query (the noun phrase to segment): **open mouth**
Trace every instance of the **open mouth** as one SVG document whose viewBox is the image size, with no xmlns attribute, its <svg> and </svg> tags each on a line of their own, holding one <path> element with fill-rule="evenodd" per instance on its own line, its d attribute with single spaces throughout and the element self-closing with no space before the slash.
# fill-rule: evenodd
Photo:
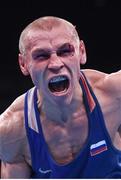
<svg viewBox="0 0 121 180">
<path fill-rule="evenodd" d="M 48 85 L 49 89 L 52 93 L 55 93 L 66 92 L 69 87 L 69 79 L 65 76 L 56 76 L 58 77 L 54 77 L 50 80 Z"/>
</svg>

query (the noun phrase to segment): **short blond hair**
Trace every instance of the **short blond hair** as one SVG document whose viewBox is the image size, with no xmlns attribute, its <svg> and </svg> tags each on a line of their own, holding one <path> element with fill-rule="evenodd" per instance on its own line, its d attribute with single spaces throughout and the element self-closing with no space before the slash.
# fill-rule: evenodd
<svg viewBox="0 0 121 180">
<path fill-rule="evenodd" d="M 19 39 L 19 49 L 20 53 L 24 54 L 26 50 L 25 41 L 27 39 L 27 35 L 30 30 L 35 31 L 33 30 L 37 30 L 50 31 L 54 28 L 58 27 L 63 24 L 64 24 L 73 32 L 71 33 L 73 37 L 71 38 L 76 38 L 74 39 L 79 40 L 79 37 L 75 27 L 73 24 L 66 20 L 58 17 L 50 16 L 44 16 L 46 17 L 41 17 L 35 20 L 27 26 L 25 28 L 22 32 Z"/>
</svg>

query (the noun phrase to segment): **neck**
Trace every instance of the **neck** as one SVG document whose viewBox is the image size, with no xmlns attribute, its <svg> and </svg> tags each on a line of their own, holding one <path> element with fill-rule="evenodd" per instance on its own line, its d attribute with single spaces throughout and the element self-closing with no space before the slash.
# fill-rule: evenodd
<svg viewBox="0 0 121 180">
<path fill-rule="evenodd" d="M 74 114 L 75 113 L 79 111 L 82 106 L 83 102 L 82 97 L 82 91 L 80 87 L 80 85 L 78 89 L 76 89 L 76 90 L 73 94 L 72 98 L 69 104 L 64 101 L 56 102 L 57 101 L 48 100 L 47 98 L 43 98 L 38 102 L 41 102 L 39 106 L 40 106 L 39 109 L 40 109 L 40 113 L 45 116 L 47 120 L 49 120 L 59 122 L 65 122 L 69 121 L 70 118 L 71 120 Z"/>
</svg>

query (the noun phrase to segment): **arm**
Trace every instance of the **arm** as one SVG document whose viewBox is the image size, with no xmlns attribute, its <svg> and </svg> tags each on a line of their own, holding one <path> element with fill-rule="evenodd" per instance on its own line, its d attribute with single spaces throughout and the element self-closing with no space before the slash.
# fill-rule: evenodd
<svg viewBox="0 0 121 180">
<path fill-rule="evenodd" d="M 105 90 L 107 90 L 110 94 L 111 92 L 111 96 L 117 99 L 121 100 L 121 70 L 114 73 L 108 74 L 107 74 L 104 79 L 104 81 L 102 81 L 102 86 L 104 86 Z"/>
<path fill-rule="evenodd" d="M 120 98 L 121 100 L 121 70 L 116 72 L 112 73 L 109 74 L 105 73 L 95 70 L 85 69 L 87 70 L 84 70 L 85 73 L 88 78 L 88 80 L 93 88 L 96 89 L 103 91 L 108 94 L 112 97 L 116 98 Z"/>
<path fill-rule="evenodd" d="M 27 177 L 27 179 L 31 177 L 31 168 L 24 162 L 14 163 L 10 163 L 12 164 L 3 162 L 1 164 L 1 178 L 6 179 L 12 178 L 13 179 L 19 178 L 22 179 L 20 178 L 24 179 L 24 178 L 26 179 Z"/>
<path fill-rule="evenodd" d="M 26 163 L 25 158 L 26 154 L 25 156 L 24 150 L 26 142 L 26 134 L 24 126 L 23 106 L 23 98 L 18 98 L 20 99 L 15 100 L 11 106 L 2 114 L 0 116 L 0 158 L 2 162 L 1 169 L 1 174 L 2 178 L 29 178 L 30 176 L 31 170 L 30 166 Z"/>
</svg>

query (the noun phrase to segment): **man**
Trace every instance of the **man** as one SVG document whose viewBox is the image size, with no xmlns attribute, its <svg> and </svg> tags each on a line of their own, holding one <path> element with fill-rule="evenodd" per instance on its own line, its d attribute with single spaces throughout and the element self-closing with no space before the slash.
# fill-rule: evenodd
<svg viewBox="0 0 121 180">
<path fill-rule="evenodd" d="M 78 36 L 76 29 L 72 24 L 63 19 L 49 16 L 37 19 L 26 27 L 21 34 L 19 44 L 20 53 L 19 56 L 19 63 L 21 70 L 24 75 L 30 75 L 34 85 L 34 87 L 27 92 L 16 99 L 0 117 L 0 158 L 2 162 L 1 174 L 3 178 L 63 178 L 121 178 L 121 141 L 120 137 L 121 127 L 121 71 L 110 74 L 88 69 L 80 71 L 80 65 L 86 64 L 86 53 L 84 43 Z"/>
</svg>

